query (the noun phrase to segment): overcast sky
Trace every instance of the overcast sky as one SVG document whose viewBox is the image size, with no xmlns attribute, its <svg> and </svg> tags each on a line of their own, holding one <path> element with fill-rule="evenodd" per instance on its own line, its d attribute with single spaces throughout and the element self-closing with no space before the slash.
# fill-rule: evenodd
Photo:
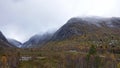
<svg viewBox="0 0 120 68">
<path fill-rule="evenodd" d="M 66 23 L 69 18 L 77 16 L 97 16 L 112 17 L 112 16 L 116 17 L 120 17 L 120 0 L 0 0 L 0 29 L 7 38 L 12 38 L 17 40 L 23 42 L 27 40 L 32 36 L 39 33 L 40 34 L 44 33 L 48 31 L 52 31 L 56 30 L 62 26 L 62 25 Z"/>
</svg>

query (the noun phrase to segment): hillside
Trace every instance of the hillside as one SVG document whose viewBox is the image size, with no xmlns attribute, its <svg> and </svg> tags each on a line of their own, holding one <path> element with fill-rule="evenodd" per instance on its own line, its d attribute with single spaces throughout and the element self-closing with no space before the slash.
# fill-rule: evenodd
<svg viewBox="0 0 120 68">
<path fill-rule="evenodd" d="M 75 17 L 76 18 L 71 18 L 70 20 L 54 33 L 52 34 L 47 33 L 42 35 L 38 34 L 33 36 L 27 41 L 22 45 L 22 48 L 17 48 L 5 49 L 4 51 L 0 51 L 1 52 L 0 55 L 1 57 L 6 55 L 8 60 L 8 62 L 11 64 L 6 64 L 6 66 L 8 66 L 11 68 L 12 68 L 15 66 L 17 68 L 31 68 L 29 67 L 36 68 L 79 68 L 120 68 L 120 25 L 120 18 L 111 18 L 91 17 L 87 17 L 83 18 Z M 2 33 L 0 39 L 1 37 L 2 42 L 0 42 L 2 46 L 3 47 L 7 46 L 6 38 L 5 38 Z M 16 42 L 17 42 L 17 45 L 22 44 L 14 40 L 7 40 L 11 43 L 15 43 L 14 45 L 16 45 Z"/>
<path fill-rule="evenodd" d="M 112 43 L 111 42 L 111 40 L 116 40 L 120 39 L 119 37 L 120 35 L 120 18 L 114 17 L 110 18 L 94 17 L 76 17 L 72 18 L 65 24 L 52 35 L 50 34 L 40 35 L 36 35 L 32 37 L 27 42 L 26 41 L 22 47 L 24 48 L 35 47 L 39 47 L 43 46 L 44 48 L 44 45 L 48 45 L 49 43 L 53 43 L 57 42 L 56 45 L 59 43 L 67 41 L 70 41 L 69 44 L 73 43 L 77 43 L 75 44 L 77 45 L 84 41 L 84 43 L 88 42 L 88 41 L 92 43 L 94 40 L 94 44 L 95 42 L 97 46 L 101 41 L 103 42 L 107 42 L 106 44 Z M 63 43 L 67 45 L 68 43 L 67 43 Z M 74 40 L 76 41 L 73 41 Z"/>
<path fill-rule="evenodd" d="M 40 35 L 38 34 L 33 36 L 27 41 L 24 43 L 23 42 L 22 48 L 27 48 L 40 47 L 44 44 L 48 42 L 51 38 L 53 34 L 49 33 L 44 33 L 46 34 Z"/>
<path fill-rule="evenodd" d="M 9 43 L 15 46 L 16 47 L 21 47 L 23 44 L 20 42 L 16 40 L 12 39 L 7 39 Z"/>
<path fill-rule="evenodd" d="M 9 47 L 13 47 L 15 46 L 11 45 L 2 33 L 1 31 L 0 34 L 0 47 L 4 48 Z"/>
<path fill-rule="evenodd" d="M 120 18 L 96 18 L 92 17 L 94 18 L 90 17 L 86 17 L 84 18 L 72 18 L 69 20 L 68 21 L 65 25 L 63 25 L 55 34 L 54 33 L 53 40 L 57 40 L 66 39 L 72 36 L 80 36 L 86 34 L 97 34 L 100 35 L 96 32 L 107 34 L 113 33 L 112 34 L 116 31 L 118 30 L 118 35 L 120 32 Z"/>
<path fill-rule="evenodd" d="M 90 46 L 90 44 L 94 44 L 98 46 L 104 45 L 111 46 L 118 46 L 120 45 L 116 45 L 120 43 L 120 18 L 104 18 L 96 17 L 98 18 L 91 17 L 87 17 L 83 18 L 75 17 L 77 18 L 72 18 L 64 25 L 58 30 L 54 34 L 49 42 L 43 45 L 43 48 L 46 49 L 65 50 L 78 49 L 82 47 L 85 48 Z"/>
</svg>

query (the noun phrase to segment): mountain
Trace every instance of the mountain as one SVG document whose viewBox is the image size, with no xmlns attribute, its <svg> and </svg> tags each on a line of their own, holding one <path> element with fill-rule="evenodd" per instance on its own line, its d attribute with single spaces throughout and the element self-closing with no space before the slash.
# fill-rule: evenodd
<svg viewBox="0 0 120 68">
<path fill-rule="evenodd" d="M 0 47 L 4 48 L 9 47 L 14 47 L 14 46 L 10 44 L 6 38 L 2 33 L 0 30 Z"/>
<path fill-rule="evenodd" d="M 72 36 L 80 36 L 86 34 L 91 34 L 89 33 L 94 34 L 92 33 L 97 34 L 95 33 L 100 31 L 102 33 L 106 34 L 110 34 L 111 32 L 114 33 L 113 31 L 118 31 L 120 34 L 120 18 L 114 18 L 116 17 L 112 18 L 108 18 L 94 17 L 84 17 L 82 18 L 77 17 L 73 18 L 72 17 L 69 21 L 68 19 L 68 22 L 64 25 L 54 34 L 52 39 L 55 40 L 61 40 L 66 39 Z"/>
<path fill-rule="evenodd" d="M 50 34 L 40 35 L 36 35 L 30 38 L 28 41 L 24 43 L 23 48 L 36 47 L 41 47 L 43 44 L 43 48 L 60 49 L 60 45 L 61 47 L 61 49 L 72 47 L 74 48 L 74 45 L 79 45 L 84 42 L 85 43 L 89 41 L 89 43 L 93 43 L 94 42 L 96 43 L 101 41 L 101 40 L 105 42 L 109 42 L 114 39 L 115 40 L 117 39 L 118 41 L 120 34 L 120 18 L 114 17 L 109 18 L 95 17 L 76 17 L 72 18 L 65 24 L 53 34 L 52 35 Z M 61 46 L 62 44 L 63 46 L 63 47 Z M 109 40 L 109 41 L 105 41 L 108 40 Z M 54 48 L 53 46 L 54 44 Z"/>
<path fill-rule="evenodd" d="M 33 45 L 37 45 L 39 41 L 39 39 L 42 37 L 39 35 L 36 35 L 32 36 L 29 40 L 24 43 L 23 44 L 22 48 L 27 48 L 32 46 Z"/>
<path fill-rule="evenodd" d="M 39 47 L 43 44 L 47 42 L 47 41 L 51 39 L 52 34 L 48 33 L 44 33 L 46 34 L 40 35 L 38 34 L 33 36 L 27 41 L 23 44 L 22 48 L 27 48 L 36 47 L 40 46 Z"/>
<path fill-rule="evenodd" d="M 12 39 L 8 39 L 8 42 L 17 47 L 21 47 L 22 45 L 22 43 L 16 40 Z"/>
<path fill-rule="evenodd" d="M 3 35 L 1 31 L 0 32 L 0 40 L 8 42 L 4 35 Z"/>
<path fill-rule="evenodd" d="M 65 51 L 72 50 L 80 50 L 80 48 L 87 48 L 91 46 L 93 44 L 99 46 L 104 45 L 108 46 L 110 45 L 114 45 L 119 47 L 120 41 L 120 18 L 115 17 L 109 18 L 93 17 L 76 17 L 72 18 L 65 24 L 59 29 L 56 31 L 50 40 L 50 41 L 43 45 L 45 46 L 41 47 L 42 50 L 47 50 L 62 51 L 60 50 L 64 51 L 67 50 Z"/>
</svg>

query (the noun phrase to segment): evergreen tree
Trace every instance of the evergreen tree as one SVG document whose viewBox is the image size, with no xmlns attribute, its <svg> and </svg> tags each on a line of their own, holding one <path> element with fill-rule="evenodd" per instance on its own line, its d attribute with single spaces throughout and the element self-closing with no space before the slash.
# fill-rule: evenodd
<svg viewBox="0 0 120 68">
<path fill-rule="evenodd" d="M 96 54 L 97 51 L 95 45 L 93 45 L 90 47 L 89 54 L 89 55 L 93 55 Z"/>
</svg>

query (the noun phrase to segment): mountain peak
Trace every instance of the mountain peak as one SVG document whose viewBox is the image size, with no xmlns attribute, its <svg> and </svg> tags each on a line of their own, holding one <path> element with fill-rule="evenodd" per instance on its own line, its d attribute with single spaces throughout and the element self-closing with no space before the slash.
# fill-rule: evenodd
<svg viewBox="0 0 120 68">
<path fill-rule="evenodd" d="M 120 18 L 116 18 L 112 17 L 110 18 L 96 17 L 74 17 L 69 20 L 68 21 L 65 25 L 64 25 L 54 34 L 53 39 L 56 40 L 56 39 L 59 40 L 65 39 L 75 35 L 82 35 L 86 33 L 87 32 L 88 33 L 92 33 L 97 30 L 100 29 L 102 30 L 103 28 L 109 28 L 107 29 L 116 28 L 114 29 L 118 28 L 119 30 L 120 26 Z M 106 30 L 104 30 L 102 31 L 106 32 Z"/>
<path fill-rule="evenodd" d="M 91 16 L 93 17 L 74 17 L 69 20 L 68 20 L 67 24 L 75 23 L 73 24 L 77 23 L 82 24 L 90 24 L 95 25 L 100 27 L 102 25 L 100 24 L 105 24 L 109 27 L 114 27 L 115 26 L 120 27 L 120 18 L 118 17 L 111 17 L 107 18 L 103 17 Z"/>
</svg>

